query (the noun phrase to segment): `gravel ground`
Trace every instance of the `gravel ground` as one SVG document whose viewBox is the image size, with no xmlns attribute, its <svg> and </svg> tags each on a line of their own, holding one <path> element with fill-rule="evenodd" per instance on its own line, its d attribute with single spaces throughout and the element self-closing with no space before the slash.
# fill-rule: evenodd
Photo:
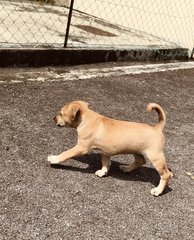
<svg viewBox="0 0 194 240">
<path fill-rule="evenodd" d="M 1 134 L 0 155 L 1 172 L 0 176 L 1 188 L 0 217 L 0 240 L 46 239 L 50 240 L 103 239 L 101 240 L 135 239 L 153 240 L 166 239 L 194 240 L 194 212 L 194 157 L 194 69 L 132 75 L 93 78 L 76 81 L 72 81 L 42 82 L 16 82 L 17 78 L 23 74 L 29 77 L 29 69 L 15 69 L 1 69 L 0 74 L 0 129 Z M 158 184 L 159 178 L 157 173 L 149 163 L 135 171 L 127 174 L 120 171 L 119 165 L 133 160 L 133 156 L 127 155 L 120 155 L 112 158 L 112 165 L 108 176 L 100 179 L 93 174 L 100 166 L 100 155 L 92 154 L 68 161 L 62 165 L 50 166 L 46 159 L 49 154 L 58 154 L 62 151 L 71 147 L 76 143 L 76 131 L 72 129 L 60 129 L 55 126 L 52 119 L 61 106 L 65 103 L 76 99 L 84 100 L 90 103 L 91 108 L 104 115 L 118 119 L 151 123 L 155 123 L 157 119 L 156 113 L 146 114 L 146 107 L 149 102 L 155 102 L 160 103 L 166 113 L 167 121 L 164 132 L 166 139 L 165 153 L 169 167 L 173 171 L 174 175 L 168 189 L 159 197 L 153 197 L 150 193 L 151 188 Z M 55 73 L 68 72 L 70 68 L 51 68 Z M 47 72 L 51 69 L 30 69 L 31 73 L 38 71 Z M 94 66 L 87 65 L 76 68 L 89 69 Z M 101 69 L 103 65 L 96 66 Z"/>
</svg>

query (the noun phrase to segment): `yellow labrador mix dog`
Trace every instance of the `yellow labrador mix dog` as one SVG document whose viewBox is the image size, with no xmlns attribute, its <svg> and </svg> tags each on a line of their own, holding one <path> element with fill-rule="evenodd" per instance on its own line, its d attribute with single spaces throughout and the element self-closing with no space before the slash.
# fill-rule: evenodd
<svg viewBox="0 0 194 240">
<path fill-rule="evenodd" d="M 150 112 L 154 109 L 157 111 L 159 118 L 158 122 L 154 127 L 143 123 L 139 123 L 115 120 L 101 115 L 91 110 L 86 102 L 80 101 L 74 101 L 64 106 L 54 120 L 57 126 L 63 127 L 72 127 L 77 129 L 78 137 L 77 145 L 71 149 L 64 152 L 59 155 L 54 155 L 48 156 L 48 161 L 52 164 L 57 164 L 71 158 L 83 155 L 94 149 L 100 151 L 102 155 L 102 168 L 95 173 L 97 176 L 102 177 L 108 174 L 111 162 L 110 157 L 119 154 L 135 154 L 135 159 L 133 163 L 129 165 L 123 165 L 119 167 L 125 172 L 130 172 L 144 164 L 148 158 L 160 175 L 160 180 L 159 185 L 151 190 L 151 194 L 155 196 L 160 195 L 168 184 L 171 174 L 167 167 L 163 150 L 164 146 L 164 137 L 162 131 L 165 124 L 165 114 L 161 107 L 155 103 L 148 104 L 147 111 Z"/>
</svg>

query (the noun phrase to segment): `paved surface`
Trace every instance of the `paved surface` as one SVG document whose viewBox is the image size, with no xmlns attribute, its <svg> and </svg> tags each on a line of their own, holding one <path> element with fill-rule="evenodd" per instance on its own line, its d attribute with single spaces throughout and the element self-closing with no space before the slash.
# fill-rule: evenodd
<svg viewBox="0 0 194 240">
<path fill-rule="evenodd" d="M 149 73 L 114 75 L 109 76 L 103 75 L 80 80 L 64 78 L 72 69 L 88 71 L 92 68 L 98 68 L 100 72 L 105 65 L 98 65 L 92 66 L 82 66 L 71 68 L 18 69 L 0 69 L 0 127 L 1 131 L 0 162 L 1 201 L 0 206 L 0 240 L 44 239 L 53 240 L 66 239 L 70 240 L 81 239 L 115 239 L 136 239 L 152 240 L 166 239 L 171 240 L 178 239 L 185 240 L 194 239 L 194 194 L 193 187 L 194 163 L 193 159 L 194 151 L 194 69 L 179 70 Z M 167 122 L 165 129 L 166 143 L 165 153 L 168 163 L 174 174 L 168 190 L 162 196 L 156 197 L 151 196 L 150 189 L 158 184 L 159 176 L 149 163 L 137 170 L 129 174 L 125 174 L 119 170 L 119 165 L 131 162 L 134 157 L 121 155 L 113 158 L 111 170 L 108 177 L 100 179 L 93 174 L 100 166 L 100 155 L 92 154 L 76 159 L 69 160 L 62 166 L 51 167 L 47 161 L 47 155 L 56 154 L 76 144 L 76 132 L 72 129 L 58 129 L 53 123 L 52 118 L 62 105 L 74 99 L 89 101 L 91 108 L 105 115 L 120 119 L 153 123 L 157 121 L 157 113 L 145 114 L 147 102 L 159 102 L 166 112 Z M 56 75 L 50 74 L 50 80 L 58 74 L 62 78 L 57 81 L 49 81 L 49 78 L 42 80 L 37 78 L 52 72 Z M 118 65 L 106 63 L 106 67 L 112 67 Z M 28 81 L 35 78 L 39 81 Z"/>
</svg>

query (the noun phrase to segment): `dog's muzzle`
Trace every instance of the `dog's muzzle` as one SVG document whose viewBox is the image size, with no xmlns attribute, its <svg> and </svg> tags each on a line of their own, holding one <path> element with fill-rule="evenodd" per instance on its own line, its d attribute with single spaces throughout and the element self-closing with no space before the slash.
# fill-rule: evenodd
<svg viewBox="0 0 194 240">
<path fill-rule="evenodd" d="M 64 122 L 60 122 L 58 118 L 57 117 L 56 115 L 53 119 L 56 125 L 56 126 L 60 127 L 64 127 L 65 126 Z"/>
</svg>

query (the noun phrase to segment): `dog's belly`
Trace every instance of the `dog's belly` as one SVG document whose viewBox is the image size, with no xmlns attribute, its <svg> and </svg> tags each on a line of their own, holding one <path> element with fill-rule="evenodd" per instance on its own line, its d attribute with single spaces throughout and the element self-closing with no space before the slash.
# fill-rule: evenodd
<svg viewBox="0 0 194 240">
<path fill-rule="evenodd" d="M 95 153 L 107 155 L 112 156 L 110 155 L 126 154 L 130 154 L 139 153 L 139 152 L 138 148 L 130 146 L 121 146 L 115 145 L 117 146 L 113 146 L 103 145 L 105 146 L 92 147 L 90 150 L 91 153 Z"/>
<path fill-rule="evenodd" d="M 104 153 L 101 149 L 97 148 L 92 148 L 89 152 L 89 153 L 102 154 Z"/>
</svg>

